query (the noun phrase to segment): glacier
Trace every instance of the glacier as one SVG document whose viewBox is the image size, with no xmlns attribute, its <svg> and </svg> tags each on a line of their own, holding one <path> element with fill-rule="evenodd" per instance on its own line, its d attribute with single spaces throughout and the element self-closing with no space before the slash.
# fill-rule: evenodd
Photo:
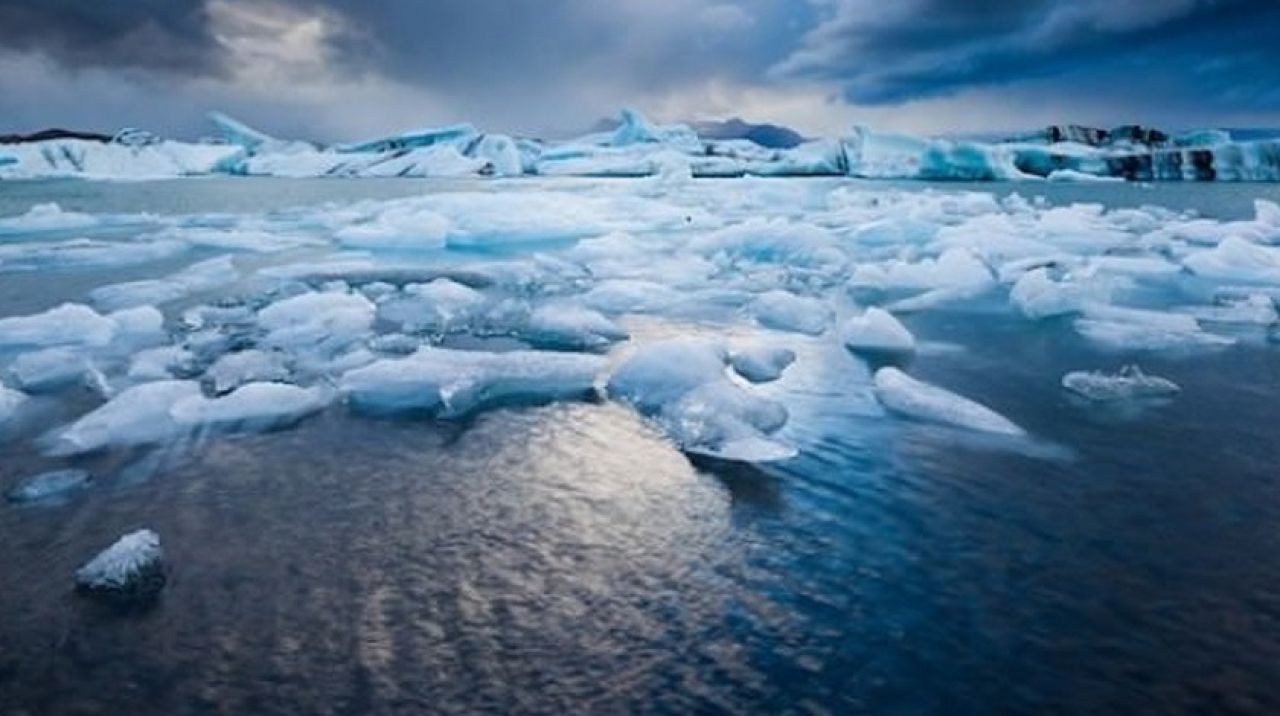
<svg viewBox="0 0 1280 716">
<path fill-rule="evenodd" d="M 163 139 L 128 129 L 110 138 L 59 137 L 8 145 L 0 158 L 0 179 L 59 177 L 102 179 L 141 179 L 216 174 L 291 177 L 505 177 L 531 176 L 644 177 L 844 176 L 873 179 L 1107 181 L 1280 181 L 1280 140 L 1238 140 L 1222 130 L 1201 130 L 1175 136 L 1143 128 L 1100 130 L 1077 127 L 1053 127 L 1039 133 L 992 142 L 922 137 L 855 127 L 840 136 L 806 140 L 790 147 L 766 147 L 749 140 L 702 137 L 688 124 L 656 124 L 635 110 L 625 109 L 615 129 L 566 140 L 550 141 L 486 132 L 466 122 L 329 145 L 273 137 L 217 111 L 208 114 L 218 139 L 198 142 Z"/>
</svg>

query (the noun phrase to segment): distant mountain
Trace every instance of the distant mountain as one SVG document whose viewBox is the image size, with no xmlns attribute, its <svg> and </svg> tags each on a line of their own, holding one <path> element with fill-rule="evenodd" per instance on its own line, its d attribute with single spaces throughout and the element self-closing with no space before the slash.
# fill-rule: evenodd
<svg viewBox="0 0 1280 716">
<path fill-rule="evenodd" d="M 785 126 L 765 123 L 749 123 L 737 117 L 722 121 L 705 121 L 687 122 L 701 138 L 721 140 L 736 139 L 747 139 L 767 148 L 791 148 L 805 141 L 801 134 Z M 620 122 L 615 118 L 603 118 L 592 125 L 590 132 L 607 132 L 616 129 Z"/>
</svg>

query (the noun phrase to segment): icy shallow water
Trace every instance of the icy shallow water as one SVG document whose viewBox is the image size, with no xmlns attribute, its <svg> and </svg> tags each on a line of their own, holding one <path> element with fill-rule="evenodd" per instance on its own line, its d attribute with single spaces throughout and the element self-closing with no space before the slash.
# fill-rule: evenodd
<svg viewBox="0 0 1280 716">
<path fill-rule="evenodd" d="M 51 504 L 0 505 L 5 584 L 0 603 L 0 703 L 31 711 L 449 712 L 702 712 L 1276 711 L 1280 647 L 1279 356 L 1264 327 L 1211 327 L 1233 346 L 1144 350 L 1086 340 L 1069 314 L 1032 322 L 1009 306 L 1007 285 L 900 317 L 920 346 L 903 367 L 913 376 L 983 402 L 1031 435 L 1017 441 L 888 416 L 873 397 L 869 365 L 842 347 L 838 325 L 855 309 L 844 285 L 852 269 L 802 256 L 755 238 L 700 253 L 630 257 L 605 243 L 584 254 L 574 226 L 638 233 L 718 232 L 759 215 L 812 216 L 847 246 L 869 217 L 832 210 L 832 191 L 871 191 L 898 216 L 930 217 L 923 186 L 792 180 L 666 188 L 650 183 L 459 184 L 202 180 L 170 183 L 0 185 L 0 216 L 15 216 L 46 200 L 97 217 L 143 211 L 174 216 L 173 237 L 209 224 L 325 238 L 358 220 L 336 215 L 349 200 L 434 192 L 566 190 L 591 196 L 643 196 L 680 207 L 671 217 L 649 204 L 536 219 L 556 231 L 486 242 L 476 235 L 432 254 L 377 248 L 376 260 L 506 276 L 539 251 L 689 292 L 711 286 L 754 294 L 783 287 L 821 300 L 835 316 L 822 335 L 758 327 L 747 304 L 703 294 L 695 306 L 605 311 L 632 335 L 607 353 L 614 367 L 633 349 L 678 334 L 785 345 L 797 355 L 781 380 L 749 390 L 786 406 L 790 420 L 771 437 L 797 448 L 796 458 L 755 465 L 688 457 L 672 445 L 681 436 L 605 397 L 481 410 L 456 418 L 357 415 L 338 400 L 284 429 L 263 433 L 204 430 L 154 446 L 115 445 L 74 458 L 47 455 L 39 438 L 103 403 L 81 384 L 31 397 L 0 447 L 0 488 L 47 468 L 83 466 L 96 476 L 90 487 Z M 121 263 L 122 248 L 61 265 L 36 252 L 19 256 L 33 267 L 0 272 L 0 317 L 35 314 L 112 283 L 167 276 L 226 250 L 202 246 Z M 71 594 L 73 570 L 121 534 L 145 526 L 162 535 L 171 583 L 152 609 L 122 615 Z M 1229 222 L 1254 218 L 1253 199 L 1280 194 L 1270 186 L 976 186 L 1123 208 L 1153 204 Z M 1071 397 L 1058 383 L 1069 370 L 1114 368 L 1131 361 L 1180 385 L 1181 394 L 1162 404 L 1097 406 Z M 328 243 L 233 254 L 243 278 L 162 305 L 170 333 L 189 307 L 278 289 L 253 277 L 283 266 L 332 264 Z M 33 245 L 90 236 L 127 247 L 156 228 L 100 221 L 82 227 L 10 232 L 0 246 Z M 467 350 L 526 347 L 489 318 L 411 335 Z M 1195 301 L 1204 288 L 1181 277 L 1131 287 L 1116 304 L 1162 308 Z M 593 284 L 544 289 L 569 269 L 545 261 L 534 285 L 485 284 L 486 295 L 571 298 Z M 680 276 L 697 255 L 715 264 L 718 251 L 732 255 L 707 276 Z M 128 386 L 127 375 L 93 349 L 114 390 Z M 852 253 L 858 266 L 889 257 L 867 247 Z M 1144 236 L 1179 220 L 1162 214 Z M 279 211 L 335 201 L 337 207 Z"/>
</svg>

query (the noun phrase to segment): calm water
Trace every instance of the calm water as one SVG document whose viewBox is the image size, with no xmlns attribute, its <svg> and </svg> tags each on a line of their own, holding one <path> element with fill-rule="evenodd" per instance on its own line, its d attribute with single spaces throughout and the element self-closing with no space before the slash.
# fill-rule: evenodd
<svg viewBox="0 0 1280 716">
<path fill-rule="evenodd" d="M 1029 323 L 995 307 L 988 313 L 933 311 L 904 321 L 929 346 L 912 363 L 913 373 L 983 400 L 1037 436 L 1037 444 L 1012 452 L 957 431 L 883 419 L 873 404 L 865 366 L 828 340 L 796 340 L 799 360 L 783 385 L 793 417 L 784 431 L 803 450 L 797 459 L 761 468 L 689 461 L 629 411 L 613 404 L 574 404 L 493 411 L 463 423 L 357 419 L 336 408 L 283 432 L 210 441 L 157 454 L 110 454 L 83 461 L 104 479 L 64 505 L 26 509 L 1 504 L 0 711 L 19 713 L 547 713 L 1146 713 L 1280 713 L 1280 357 L 1256 335 L 1225 351 L 1141 360 L 1144 368 L 1181 384 L 1184 393 L 1168 404 L 1129 414 L 1077 404 L 1047 377 L 1082 368 L 1113 368 L 1128 357 L 1094 352 L 1065 322 Z M 100 212 L 253 211 L 356 197 L 399 196 L 441 187 L 413 181 L 197 180 L 130 184 L 56 183 L 0 184 L 0 216 L 55 198 L 66 209 Z M 118 614 L 72 595 L 70 575 L 79 564 L 122 533 L 144 525 L 161 533 L 172 578 L 158 605 L 142 613 Z M 1253 197 L 1280 195 L 1278 188 L 1253 186 L 1010 186 L 980 188 L 1120 205 L 1159 204 L 1225 218 L 1249 215 Z M 96 278 L 73 274 L 57 286 L 0 275 L 6 314 L 93 286 Z M 6 487 L 42 463 L 23 449 L 0 444 L 0 486 Z M 636 336 L 706 329 L 634 320 Z"/>
</svg>

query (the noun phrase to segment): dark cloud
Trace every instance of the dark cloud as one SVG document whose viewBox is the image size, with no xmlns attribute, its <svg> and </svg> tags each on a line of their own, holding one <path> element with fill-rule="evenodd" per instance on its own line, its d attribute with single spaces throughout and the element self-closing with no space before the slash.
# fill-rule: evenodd
<svg viewBox="0 0 1280 716">
<path fill-rule="evenodd" d="M 0 0 L 0 47 L 11 50 L 38 51 L 71 68 L 107 66 L 185 72 L 215 72 L 219 66 L 217 44 L 212 35 L 202 0 Z"/>
<path fill-rule="evenodd" d="M 890 5 L 876 0 L 822 0 L 827 14 L 788 58 L 773 68 L 773 76 L 784 79 L 814 78 L 837 82 L 851 101 L 868 104 L 887 104 L 1030 79 L 1060 77 L 1063 91 L 1078 91 L 1093 81 L 1131 83 L 1137 95 L 1150 83 L 1166 85 L 1168 76 L 1177 76 L 1184 95 L 1238 106 L 1280 107 L 1274 86 L 1275 67 L 1280 66 L 1280 47 L 1273 38 L 1280 19 L 1280 4 L 1272 0 L 1077 0 L 908 0 Z"/>
</svg>

